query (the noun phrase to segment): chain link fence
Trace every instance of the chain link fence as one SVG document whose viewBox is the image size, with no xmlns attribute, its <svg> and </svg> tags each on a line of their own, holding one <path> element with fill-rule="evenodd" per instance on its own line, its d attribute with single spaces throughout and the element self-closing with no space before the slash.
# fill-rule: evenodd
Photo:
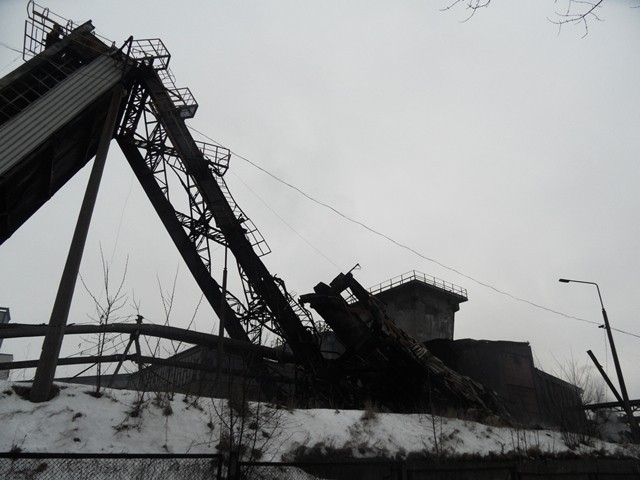
<svg viewBox="0 0 640 480">
<path fill-rule="evenodd" d="M 531 459 L 518 461 L 473 462 L 442 464 L 424 461 L 349 461 L 306 463 L 308 462 L 279 463 L 240 462 L 238 474 L 229 476 L 230 480 L 374 480 L 527 480 L 550 479 L 577 480 L 640 480 L 640 461 L 632 459 L 592 459 L 558 460 Z"/>
<path fill-rule="evenodd" d="M 523 460 L 519 461 L 465 462 L 442 464 L 432 461 L 405 461 L 373 460 L 275 463 L 261 462 L 237 462 L 237 468 L 230 468 L 228 472 L 222 455 L 187 454 L 183 455 L 161 454 L 62 454 L 6 453 L 0 455 L 0 480 L 58 480 L 79 479 L 102 480 L 111 479 L 216 480 L 343 480 L 529 480 L 558 478 L 569 480 L 615 480 L 640 479 L 640 461 L 632 459 Z"/>
<path fill-rule="evenodd" d="M 130 454 L 62 454 L 12 453 L 0 455 L 0 479 L 13 480 L 60 480 L 83 479 L 97 480 L 126 479 L 145 480 L 149 479 L 176 480 L 220 480 L 223 461 L 222 455 L 208 455 L 190 454 L 182 455 L 160 454 L 156 455 Z"/>
</svg>

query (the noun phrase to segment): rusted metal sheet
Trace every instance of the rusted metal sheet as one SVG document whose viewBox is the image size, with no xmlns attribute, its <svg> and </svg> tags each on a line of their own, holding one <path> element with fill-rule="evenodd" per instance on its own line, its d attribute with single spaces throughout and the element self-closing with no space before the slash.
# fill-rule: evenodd
<svg viewBox="0 0 640 480">
<path fill-rule="evenodd" d="M 75 118 L 87 107 L 111 89 L 122 80 L 122 64 L 109 57 L 103 56 L 98 58 L 85 67 L 76 72 L 63 82 L 22 112 L 18 116 L 0 127 L 0 175 L 5 173 L 63 126 Z"/>
</svg>

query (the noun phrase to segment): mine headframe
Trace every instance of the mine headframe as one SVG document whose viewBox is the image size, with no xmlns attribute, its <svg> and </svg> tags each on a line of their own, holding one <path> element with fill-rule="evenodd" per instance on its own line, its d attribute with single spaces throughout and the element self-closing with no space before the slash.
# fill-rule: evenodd
<svg viewBox="0 0 640 480">
<path fill-rule="evenodd" d="M 286 341 L 301 365 L 311 372 L 321 369 L 323 363 L 311 317 L 304 317 L 306 326 L 298 314 L 304 311 L 287 292 L 284 282 L 271 275 L 260 258 L 269 252 L 268 246 L 255 226 L 235 202 L 223 177 L 228 167 L 231 153 L 223 147 L 194 141 L 184 119 L 192 117 L 196 107 L 186 89 L 176 89 L 164 63 L 152 63 L 138 67 L 135 80 L 116 139 L 159 216 L 203 292 L 220 317 L 224 315 L 227 332 L 233 338 L 259 343 L 266 328 Z M 245 298 L 241 299 L 222 289 L 213 277 L 211 254 L 212 244 L 220 245 L 231 252 L 235 258 L 244 289 Z"/>
<path fill-rule="evenodd" d="M 171 56 L 160 39 L 128 40 L 120 49 L 94 34 L 91 22 L 77 26 L 31 3 L 25 38 L 25 64 L 0 81 L 0 244 L 5 240 L 95 155 L 111 97 L 124 86 L 127 94 L 120 105 L 114 136 L 163 224 L 202 291 L 231 338 L 255 344 L 263 343 L 266 331 L 282 338 L 292 352 L 309 392 L 332 395 L 342 406 L 348 398 L 355 407 L 367 396 L 396 410 L 419 407 L 420 399 L 442 396 L 462 408 L 476 408 L 479 412 L 498 411 L 500 407 L 482 386 L 448 369 L 424 347 L 396 327 L 376 301 L 349 274 L 338 276 L 330 285 L 318 284 L 316 292 L 303 298 L 322 315 L 347 350 L 337 361 L 327 362 L 320 352 L 318 333 L 309 313 L 291 297 L 283 281 L 271 275 L 260 258 L 270 250 L 257 229 L 235 202 L 224 180 L 231 156 L 228 149 L 194 140 L 184 121 L 195 116 L 198 106 L 188 88 L 177 88 L 169 67 Z M 214 278 L 212 250 L 221 246 L 234 257 L 242 286 L 242 298 L 234 295 Z M 258 356 L 250 362 L 258 377 L 267 378 L 268 363 Z M 340 295 L 348 289 L 358 300 L 350 304 Z"/>
<path fill-rule="evenodd" d="M 356 281 L 351 273 L 338 275 L 330 284 L 320 283 L 314 288 L 314 293 L 303 295 L 300 302 L 308 304 L 322 316 L 346 350 L 331 368 L 337 382 L 343 381 L 351 386 L 355 401 L 361 403 L 366 400 L 378 403 L 394 411 L 414 411 L 419 410 L 440 411 L 446 406 L 465 412 L 469 416 L 480 418 L 490 415 L 506 416 L 506 411 L 497 397 L 482 385 L 450 369 L 424 346 L 397 327 L 393 320 L 386 315 L 383 304 Z"/>
<path fill-rule="evenodd" d="M 189 89 L 176 87 L 174 78 L 169 69 L 170 55 L 160 39 L 129 40 L 120 48 L 96 35 L 90 21 L 78 26 L 30 2 L 25 38 L 25 64 L 0 81 L 0 244 L 5 240 L 94 156 L 111 92 L 123 84 L 128 95 L 121 103 L 114 136 L 161 220 L 206 298 L 223 323 L 230 338 L 259 344 L 266 341 L 265 334 L 269 331 L 282 338 L 306 374 L 314 375 L 324 369 L 324 360 L 320 352 L 318 335 L 310 315 L 288 292 L 283 281 L 270 274 L 260 257 L 270 251 L 259 231 L 235 202 L 224 180 L 231 156 L 229 150 L 219 146 L 195 141 L 184 122 L 195 115 L 198 106 Z M 213 266 L 211 251 L 221 245 L 236 261 L 243 293 L 237 297 L 214 279 L 214 270 L 221 271 L 222 265 Z"/>
</svg>

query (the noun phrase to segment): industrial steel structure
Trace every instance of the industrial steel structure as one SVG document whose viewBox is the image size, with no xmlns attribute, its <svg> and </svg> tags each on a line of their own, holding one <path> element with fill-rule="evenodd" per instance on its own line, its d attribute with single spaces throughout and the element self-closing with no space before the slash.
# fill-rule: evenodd
<svg viewBox="0 0 640 480">
<path fill-rule="evenodd" d="M 264 393 L 277 400 L 285 394 L 272 379 L 278 374 L 277 362 L 287 362 L 294 369 L 295 395 L 326 405 L 359 406 L 369 400 L 397 411 L 434 408 L 435 402 L 480 416 L 506 414 L 500 399 L 479 383 L 452 370 L 415 339 L 399 328 L 386 312 L 382 303 L 356 281 L 351 273 L 338 275 L 329 285 L 322 283 L 301 299 L 319 313 L 345 349 L 336 357 L 327 358 L 321 351 L 321 335 L 309 311 L 290 295 L 283 280 L 271 275 L 260 258 L 270 250 L 260 232 L 234 200 L 224 179 L 232 154 L 223 147 L 194 140 L 185 122 L 194 116 L 199 107 L 188 88 L 178 88 L 169 67 L 171 56 L 160 39 L 138 40 L 130 38 L 119 46 L 95 35 L 91 21 L 77 26 L 30 2 L 25 39 L 25 64 L 0 81 L 0 244 L 8 238 L 98 152 L 102 133 L 116 140 L 174 244 L 234 344 L 215 336 L 189 337 L 195 343 L 253 353 L 244 359 Z M 455 300 L 448 308 L 451 316 L 467 293 L 461 288 L 435 282 L 429 288 L 441 289 Z M 227 287 L 227 256 L 236 264 L 243 295 L 233 295 Z M 267 333 L 282 339 L 280 353 L 263 346 Z M 211 252 L 217 246 L 224 248 L 224 262 L 216 265 Z M 5 336 L 18 336 L 20 324 L 0 331 Z M 133 336 L 150 331 L 143 324 L 130 327 Z M 74 333 L 64 325 L 66 316 L 58 327 L 61 335 Z M 116 114 L 113 130 L 108 119 L 110 109 Z M 124 351 L 121 360 L 133 358 Z M 214 275 L 224 270 L 221 281 Z M 47 332 L 54 329 L 53 318 Z"/>
</svg>

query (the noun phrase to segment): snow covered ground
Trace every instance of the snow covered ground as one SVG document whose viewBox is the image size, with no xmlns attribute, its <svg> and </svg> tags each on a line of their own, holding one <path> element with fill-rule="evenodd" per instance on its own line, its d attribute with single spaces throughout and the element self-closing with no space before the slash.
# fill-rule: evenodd
<svg viewBox="0 0 640 480">
<path fill-rule="evenodd" d="M 0 381 L 0 451 L 104 453 L 218 453 L 217 445 L 232 442 L 243 445 L 244 455 L 264 461 L 292 460 L 296 452 L 305 451 L 310 454 L 349 455 L 356 457 L 380 457 L 403 458 L 410 454 L 446 454 L 451 455 L 476 454 L 480 455 L 535 452 L 545 454 L 561 454 L 569 450 L 559 432 L 547 430 L 524 430 L 492 426 L 463 420 L 438 417 L 423 414 L 405 415 L 352 410 L 344 411 L 323 409 L 297 410 L 276 409 L 264 404 L 251 404 L 243 416 L 229 409 L 227 401 L 213 399 L 189 397 L 177 393 L 171 401 L 163 395 L 130 391 L 106 390 L 101 398 L 90 395 L 91 387 L 61 383 L 59 395 L 47 403 L 33 404 L 21 398 L 14 389 L 27 384 Z M 594 440 L 591 446 L 581 445 L 572 450 L 578 454 L 619 455 L 640 457 L 639 447 L 614 444 Z M 230 439 L 229 424 L 234 424 L 234 434 Z"/>
</svg>

